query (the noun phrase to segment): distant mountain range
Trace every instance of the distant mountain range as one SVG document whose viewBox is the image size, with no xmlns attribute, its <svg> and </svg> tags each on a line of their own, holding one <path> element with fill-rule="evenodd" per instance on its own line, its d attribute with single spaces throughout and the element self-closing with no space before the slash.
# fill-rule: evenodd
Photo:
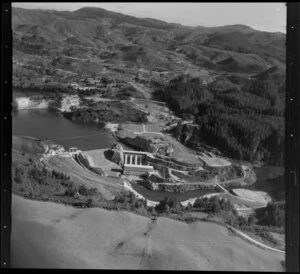
<svg viewBox="0 0 300 274">
<path fill-rule="evenodd" d="M 258 31 L 243 25 L 237 25 L 218 27 L 190 27 L 148 18 L 139 18 L 105 10 L 100 8 L 90 8 L 86 7 L 73 12 L 67 11 L 35 10 L 16 8 L 12 8 L 12 21 L 14 56 L 14 60 L 16 64 L 20 63 L 24 55 L 37 56 L 43 56 L 51 59 L 53 67 L 78 71 L 84 66 L 73 65 L 79 60 L 94 64 L 92 71 L 97 72 L 103 63 L 130 65 L 143 68 L 161 71 L 169 71 L 204 68 L 215 72 L 226 72 L 250 75 L 260 74 L 274 66 L 277 73 L 283 75 L 285 70 L 285 34 L 278 32 L 274 33 Z"/>
<path fill-rule="evenodd" d="M 201 134 L 196 132 L 196 140 L 201 135 L 205 141 L 234 158 L 256 160 L 278 165 L 283 164 L 284 133 L 285 79 L 285 34 L 258 31 L 243 25 L 237 25 L 218 27 L 190 27 L 147 18 L 143 19 L 97 8 L 83 8 L 73 12 L 67 11 L 35 10 L 12 8 L 13 50 L 13 79 L 14 87 L 29 91 L 38 90 L 51 95 L 56 92 L 74 92 L 73 85 L 82 85 L 104 95 L 115 94 L 131 96 L 130 83 L 137 82 L 152 89 L 159 99 L 163 100 L 178 116 L 192 118 L 201 126 Z M 97 80 L 102 85 L 96 86 Z"/>
</svg>

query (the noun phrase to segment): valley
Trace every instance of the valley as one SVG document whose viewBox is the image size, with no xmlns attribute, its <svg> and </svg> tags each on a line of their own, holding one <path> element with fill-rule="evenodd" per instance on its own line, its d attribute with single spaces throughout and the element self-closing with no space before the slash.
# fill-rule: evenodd
<svg viewBox="0 0 300 274">
<path fill-rule="evenodd" d="M 270 260 L 277 260 L 273 268 L 279 271 L 284 251 L 284 189 L 282 181 L 282 170 L 273 178 L 258 176 L 261 167 L 280 168 L 283 164 L 284 127 L 285 37 L 282 33 L 265 33 L 240 25 L 211 28 L 184 26 L 151 19 L 141 19 L 96 8 L 85 8 L 72 12 L 65 12 L 14 8 L 12 13 L 14 47 L 13 54 L 14 121 L 13 140 L 13 199 L 16 224 L 26 222 L 18 208 L 21 203 L 28 208 L 24 216 L 39 203 L 50 219 L 41 220 L 38 214 L 25 232 L 43 225 L 50 231 L 79 231 L 83 221 L 89 223 L 88 229 L 94 233 L 92 217 L 102 216 L 107 219 L 113 216 L 117 226 L 125 217 L 142 226 L 157 217 L 159 227 L 164 223 L 175 236 L 159 244 L 164 231 L 154 227 L 155 237 L 146 239 L 130 232 L 128 221 L 123 223 L 125 233 L 111 232 L 103 250 L 95 247 L 105 268 L 179 269 L 173 258 L 186 261 L 186 269 L 271 269 Z M 244 236 L 260 243 L 261 247 L 255 247 L 236 236 L 232 237 L 228 253 L 240 263 L 233 267 L 230 259 L 220 263 L 204 255 L 201 248 L 176 242 L 177 233 L 190 241 L 189 229 L 199 236 L 198 229 L 209 226 L 221 237 L 229 237 L 228 227 L 241 232 Z M 94 258 L 95 253 L 81 257 L 82 264 L 89 268 L 99 267 Z M 64 212 L 62 227 L 53 223 L 57 218 L 54 207 L 61 207 Z M 56 263 L 60 267 L 78 267 L 68 259 L 79 257 L 76 250 L 67 258 L 68 264 Z M 241 245 L 245 256 L 231 255 L 234 245 Z M 112 225 L 104 221 L 97 224 L 106 234 Z M 72 229 L 70 211 L 74 211 L 76 224 Z M 256 255 L 261 252 L 262 264 L 255 265 Z M 36 266 L 46 267 L 50 265 L 40 258 Z M 14 246 L 21 241 L 16 228 Z M 111 251 L 113 243 L 118 240 L 123 243 Z M 71 249 L 75 241 L 71 238 L 67 246 Z M 207 245 L 214 247 L 210 234 Z M 38 242 L 36 248 L 37 253 L 44 243 Z M 20 258 L 16 254 L 15 265 L 20 265 Z M 254 255 L 245 263 L 246 254 Z M 166 258 L 158 259 L 164 250 Z M 85 236 L 79 242 L 91 239 Z M 124 251 L 123 245 L 127 246 L 128 254 Z M 179 244 L 179 251 L 174 251 Z"/>
</svg>

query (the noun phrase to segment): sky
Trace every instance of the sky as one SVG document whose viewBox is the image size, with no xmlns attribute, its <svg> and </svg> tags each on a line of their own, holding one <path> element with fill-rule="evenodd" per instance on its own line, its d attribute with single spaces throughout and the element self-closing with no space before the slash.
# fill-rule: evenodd
<svg viewBox="0 0 300 274">
<path fill-rule="evenodd" d="M 158 3 L 152 2 L 120 2 L 99 2 L 85 3 L 75 2 L 71 3 L 53 2 L 35 2 L 29 3 L 13 3 L 12 6 L 33 9 L 41 9 L 64 10 L 73 11 L 83 7 L 98 7 L 138 17 L 146 17 L 189 26 L 208 26 L 206 27 L 239 24 L 247 25 L 258 30 L 274 32 L 278 31 L 282 32 L 286 32 L 286 8 L 285 3 L 272 3 L 268 2 L 262 3 L 194 3 L 176 3 L 164 2 Z"/>
</svg>

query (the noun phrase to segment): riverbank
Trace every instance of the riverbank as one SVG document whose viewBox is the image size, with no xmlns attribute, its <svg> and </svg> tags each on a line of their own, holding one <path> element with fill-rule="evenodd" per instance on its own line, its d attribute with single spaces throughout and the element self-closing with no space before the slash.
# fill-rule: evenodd
<svg viewBox="0 0 300 274">
<path fill-rule="evenodd" d="M 58 144 L 62 145 L 67 150 L 71 147 L 76 147 L 81 150 L 88 150 L 105 148 L 110 147 L 116 142 L 110 131 L 106 129 L 89 124 L 84 124 L 72 121 L 66 118 L 59 112 L 55 110 L 41 109 L 29 109 L 12 112 L 13 135 L 18 136 L 34 136 L 44 140 L 49 139 Z"/>
</svg>

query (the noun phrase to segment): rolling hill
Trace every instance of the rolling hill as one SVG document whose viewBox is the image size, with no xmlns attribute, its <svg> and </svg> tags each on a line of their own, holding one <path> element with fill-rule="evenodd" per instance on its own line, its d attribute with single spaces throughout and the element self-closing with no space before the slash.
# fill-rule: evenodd
<svg viewBox="0 0 300 274">
<path fill-rule="evenodd" d="M 185 71 L 191 68 L 196 70 L 204 68 L 217 72 L 242 73 L 246 75 L 259 74 L 276 65 L 284 68 L 285 52 L 285 35 L 281 33 L 272 33 L 257 31 L 247 26 L 237 25 L 218 27 L 191 27 L 168 23 L 158 20 L 146 18 L 138 18 L 98 8 L 82 8 L 73 12 L 42 10 L 33 10 L 18 8 L 12 8 L 13 45 L 14 49 L 14 68 L 20 67 L 24 70 L 28 70 L 19 58 L 21 54 L 25 60 L 42 57 L 43 61 L 42 68 L 49 66 L 52 60 L 58 57 L 76 57 L 74 64 L 69 66 L 69 71 L 81 72 L 76 68 L 78 62 L 92 63 L 99 64 L 92 66 L 91 71 L 95 73 L 101 72 L 101 63 L 116 64 L 159 71 Z M 62 69 L 63 64 L 56 63 L 53 68 L 58 67 Z M 35 67 L 29 68 L 36 71 Z"/>
</svg>

